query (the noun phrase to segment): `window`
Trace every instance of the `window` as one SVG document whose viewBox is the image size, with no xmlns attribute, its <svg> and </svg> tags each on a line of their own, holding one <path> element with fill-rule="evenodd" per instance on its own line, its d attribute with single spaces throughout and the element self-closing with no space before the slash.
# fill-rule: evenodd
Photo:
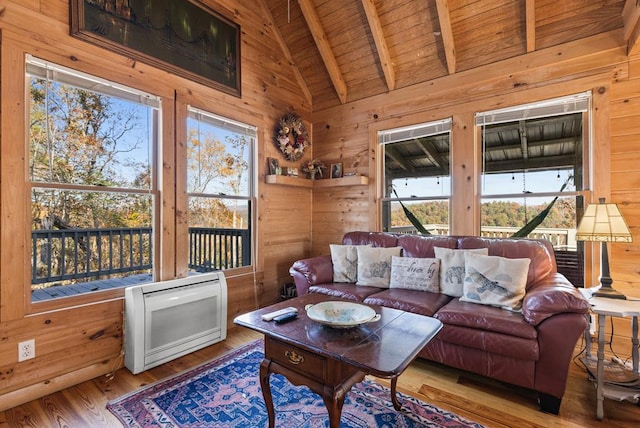
<svg viewBox="0 0 640 428">
<path fill-rule="evenodd" d="M 38 301 L 126 285 L 124 281 L 103 281 L 119 277 L 135 277 L 135 283 L 151 282 L 154 250 L 153 227 L 156 186 L 153 167 L 157 144 L 160 99 L 152 95 L 28 56 L 26 63 L 28 92 L 29 135 L 29 177 L 31 189 L 32 235 L 32 301 Z"/>
<path fill-rule="evenodd" d="M 575 239 L 575 230 L 577 223 L 577 211 L 582 210 L 583 200 L 580 191 L 587 188 L 587 155 L 588 133 L 583 132 L 589 117 L 590 92 L 510 108 L 476 114 L 476 125 L 480 128 L 482 144 L 481 210 L 481 235 L 486 236 L 510 237 L 526 225 L 534 225 L 536 229 L 523 235 L 535 238 L 540 237 L 550 240 L 561 257 L 565 251 L 573 252 L 575 261 L 583 259 L 575 254 L 579 246 Z M 537 225 L 538 216 L 544 217 L 543 221 Z M 571 278 L 582 283 L 581 276 Z M 544 216 L 544 210 L 550 206 L 550 211 Z"/>
<path fill-rule="evenodd" d="M 187 185 L 189 212 L 189 269 L 198 272 L 236 268 L 250 265 L 252 261 L 252 206 L 254 174 L 253 161 L 257 131 L 254 127 L 230 120 L 189 106 L 187 126 Z"/>
<path fill-rule="evenodd" d="M 432 234 L 449 234 L 449 201 L 451 193 L 450 164 L 450 141 L 451 119 L 441 121 L 426 123 L 413 126 L 382 131 L 378 133 L 378 140 L 384 160 L 382 185 L 384 196 L 382 200 L 382 231 L 412 233 L 420 232 L 421 227 Z"/>
</svg>

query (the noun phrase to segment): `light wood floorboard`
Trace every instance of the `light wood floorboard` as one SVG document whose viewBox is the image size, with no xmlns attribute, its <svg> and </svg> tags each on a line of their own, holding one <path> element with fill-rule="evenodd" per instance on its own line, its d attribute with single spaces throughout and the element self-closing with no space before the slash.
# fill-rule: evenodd
<svg viewBox="0 0 640 428">
<path fill-rule="evenodd" d="M 584 369 L 578 364 L 572 364 L 566 392 L 559 416 L 542 413 L 538 409 L 535 393 L 451 368 L 419 359 L 411 365 L 398 381 L 398 391 L 410 394 L 436 406 L 473 420 L 489 427 L 572 427 L 640 427 L 640 406 L 627 402 L 605 401 L 605 419 L 599 422 L 595 417 L 596 401 L 595 387 L 587 379 Z M 261 335 L 240 327 L 233 327 L 229 331 L 227 340 L 134 376 L 125 368 L 117 370 L 112 378 L 103 376 L 0 413 L 0 427 L 121 427 L 120 423 L 105 407 L 107 402 L 149 384 L 188 369 L 216 357 L 253 340 L 260 339 Z M 386 380 L 377 379 L 381 383 L 389 385 Z"/>
</svg>

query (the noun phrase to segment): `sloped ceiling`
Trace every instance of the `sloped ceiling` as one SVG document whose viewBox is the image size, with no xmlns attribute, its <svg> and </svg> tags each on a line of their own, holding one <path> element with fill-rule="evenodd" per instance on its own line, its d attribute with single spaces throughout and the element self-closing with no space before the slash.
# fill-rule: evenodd
<svg viewBox="0 0 640 428">
<path fill-rule="evenodd" d="M 263 0 L 299 73 L 301 87 L 309 96 L 314 111 L 388 92 L 524 54 L 601 33 L 624 28 L 627 40 L 635 38 L 633 32 L 640 14 L 634 0 L 362 0 Z"/>
</svg>

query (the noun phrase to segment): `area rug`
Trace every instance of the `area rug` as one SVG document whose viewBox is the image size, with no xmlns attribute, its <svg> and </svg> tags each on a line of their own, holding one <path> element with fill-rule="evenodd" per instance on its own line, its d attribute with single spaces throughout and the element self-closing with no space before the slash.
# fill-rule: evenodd
<svg viewBox="0 0 640 428">
<path fill-rule="evenodd" d="M 236 350 L 218 359 L 151 385 L 108 403 L 107 407 L 121 422 L 125 427 L 250 427 L 255 428 L 268 426 L 268 420 L 258 376 L 260 364 L 264 357 L 262 341 L 257 341 Z M 345 400 L 341 421 L 342 428 L 400 427 L 466 427 L 483 428 L 480 424 L 469 421 L 452 413 L 444 411 L 405 394 L 397 393 L 403 409 L 396 412 L 391 402 L 389 389 L 374 382 L 366 379 L 349 390 Z M 276 427 L 305 428 L 325 427 L 329 425 L 327 411 L 321 397 L 303 386 L 293 386 L 283 376 L 272 374 L 270 380 L 276 416 Z"/>
</svg>

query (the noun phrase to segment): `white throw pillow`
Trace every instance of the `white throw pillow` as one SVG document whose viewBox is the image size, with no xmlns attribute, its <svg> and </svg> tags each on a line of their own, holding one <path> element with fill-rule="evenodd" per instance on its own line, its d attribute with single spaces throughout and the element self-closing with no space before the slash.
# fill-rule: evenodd
<svg viewBox="0 0 640 428">
<path fill-rule="evenodd" d="M 496 256 L 489 256 L 467 253 L 465 257 L 465 274 L 463 295 L 459 300 L 475 303 L 496 306 L 515 311 L 520 311 L 524 297 L 528 272 L 531 260 L 527 258 L 514 259 Z"/>
<path fill-rule="evenodd" d="M 463 293 L 463 283 L 465 275 L 465 253 L 469 252 L 488 255 L 488 248 L 472 249 L 452 249 L 441 247 L 434 247 L 434 251 L 435 257 L 441 260 L 440 269 L 440 293 L 455 297 L 461 297 Z"/>
<path fill-rule="evenodd" d="M 400 256 L 402 247 L 371 247 L 357 246 L 357 254 L 358 258 L 357 263 L 357 285 L 372 286 L 382 288 L 389 288 L 391 269 L 391 258 L 394 256 Z"/>
<path fill-rule="evenodd" d="M 439 293 L 439 276 L 440 260 L 435 258 L 419 258 L 401 257 L 393 256 L 392 261 L 390 283 L 389 288 L 399 288 Z"/>
<path fill-rule="evenodd" d="M 357 279 L 357 253 L 355 245 L 346 245 L 330 244 L 330 249 L 333 268 L 333 281 L 336 282 L 355 283 Z"/>
</svg>

